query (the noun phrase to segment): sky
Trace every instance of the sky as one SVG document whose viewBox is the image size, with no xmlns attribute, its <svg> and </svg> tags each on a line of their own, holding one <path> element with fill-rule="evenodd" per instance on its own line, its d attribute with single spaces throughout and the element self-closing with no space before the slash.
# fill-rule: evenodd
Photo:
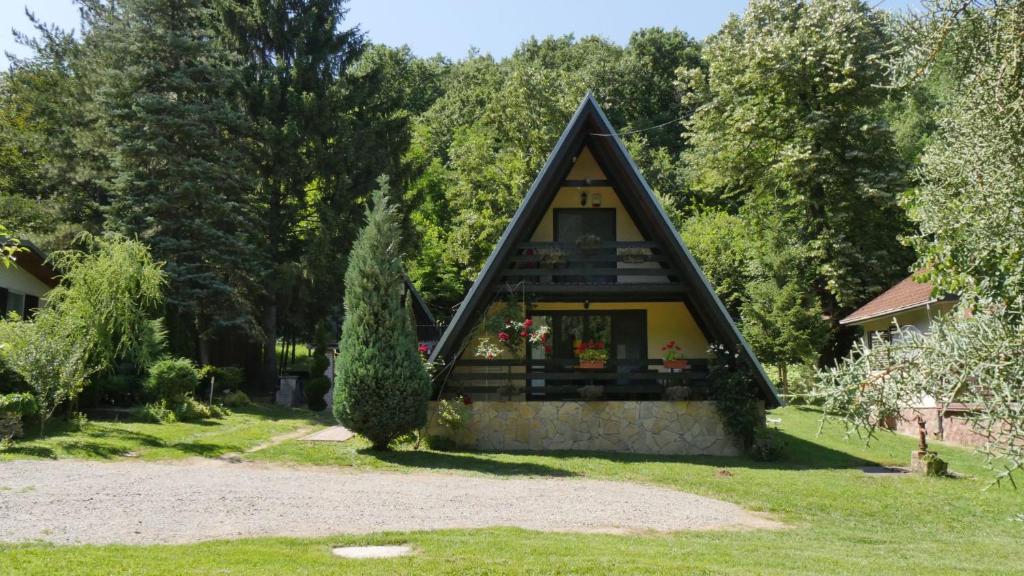
<svg viewBox="0 0 1024 576">
<path fill-rule="evenodd" d="M 621 44 L 627 43 L 631 31 L 645 27 L 679 28 L 699 40 L 716 31 L 730 14 L 742 12 L 747 0 L 386 0 L 350 0 L 347 25 L 358 24 L 373 42 L 391 45 L 408 44 L 416 55 L 429 56 L 439 53 L 453 59 L 464 57 L 472 46 L 498 57 L 509 55 L 521 41 L 531 36 L 542 37 L 572 33 L 579 37 L 596 34 Z M 79 27 L 78 13 L 72 0 L 0 0 L 0 70 L 8 67 L 7 51 L 24 56 L 26 51 L 15 43 L 11 30 L 31 31 L 24 13 L 26 5 L 41 19 L 66 29 Z M 916 0 L 881 0 L 882 9 L 896 10 L 917 4 Z"/>
</svg>

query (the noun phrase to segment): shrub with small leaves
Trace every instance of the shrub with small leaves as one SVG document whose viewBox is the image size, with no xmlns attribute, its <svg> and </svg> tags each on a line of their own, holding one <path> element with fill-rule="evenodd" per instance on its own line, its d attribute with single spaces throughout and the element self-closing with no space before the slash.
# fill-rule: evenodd
<svg viewBox="0 0 1024 576">
<path fill-rule="evenodd" d="M 321 411 L 327 408 L 327 404 L 324 398 L 331 385 L 330 380 L 325 376 L 314 376 L 304 381 L 304 388 L 307 404 L 310 410 L 317 412 Z"/>
<path fill-rule="evenodd" d="M 225 406 L 233 408 L 243 407 L 251 405 L 252 401 L 246 393 L 239 390 L 227 392 L 223 397 L 222 402 Z"/>
<path fill-rule="evenodd" d="M 187 395 L 194 392 L 199 382 L 199 372 L 191 361 L 185 358 L 162 359 L 152 365 L 144 385 L 148 396 L 154 400 L 165 400 L 172 405 L 177 405 L 183 403 Z"/>
<path fill-rule="evenodd" d="M 177 421 L 174 411 L 168 408 L 166 400 L 161 400 L 144 405 L 137 415 L 140 420 L 155 423 L 172 423 Z"/>
</svg>

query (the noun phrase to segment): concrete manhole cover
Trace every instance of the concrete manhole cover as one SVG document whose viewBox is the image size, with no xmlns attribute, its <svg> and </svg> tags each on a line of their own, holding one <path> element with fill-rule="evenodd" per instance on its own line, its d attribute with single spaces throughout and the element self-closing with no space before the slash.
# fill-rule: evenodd
<svg viewBox="0 0 1024 576">
<path fill-rule="evenodd" d="M 335 547 L 331 550 L 333 555 L 339 557 L 357 559 L 380 558 L 390 558 L 404 556 L 412 554 L 412 548 L 407 545 L 380 545 L 378 546 L 359 546 Z"/>
</svg>

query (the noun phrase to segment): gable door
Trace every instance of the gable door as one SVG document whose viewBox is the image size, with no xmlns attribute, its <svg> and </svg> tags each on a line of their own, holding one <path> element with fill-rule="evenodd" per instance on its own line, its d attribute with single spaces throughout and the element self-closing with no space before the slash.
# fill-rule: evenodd
<svg viewBox="0 0 1024 576">
<path fill-rule="evenodd" d="M 614 208 L 566 208 L 554 210 L 554 238 L 556 242 L 576 245 L 583 236 L 594 235 L 602 242 L 616 242 L 616 212 Z M 615 249 L 593 248 L 577 249 L 573 246 L 570 250 L 569 264 L 575 268 L 614 268 L 616 258 Z M 617 276 L 582 276 L 556 276 L 556 281 L 566 282 L 611 283 L 616 282 Z"/>
</svg>

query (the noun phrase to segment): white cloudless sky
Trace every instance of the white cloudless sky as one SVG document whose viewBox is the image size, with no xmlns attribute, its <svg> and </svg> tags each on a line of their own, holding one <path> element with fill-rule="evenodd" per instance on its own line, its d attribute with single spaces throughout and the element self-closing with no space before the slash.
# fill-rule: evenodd
<svg viewBox="0 0 1024 576">
<path fill-rule="evenodd" d="M 631 31 L 645 27 L 679 28 L 699 40 L 716 31 L 731 13 L 741 12 L 746 4 L 745 0 L 378 0 L 350 0 L 345 26 L 358 25 L 372 41 L 390 45 L 408 44 L 419 56 L 430 56 L 439 53 L 454 59 L 464 57 L 472 46 L 500 58 L 510 54 L 521 41 L 532 36 L 541 37 L 573 33 L 578 37 L 596 34 L 621 44 L 627 42 Z M 73 0 L 0 0 L 0 70 L 8 67 L 7 51 L 24 57 L 28 51 L 15 43 L 12 30 L 32 32 L 24 9 L 32 10 L 41 20 L 68 29 L 80 27 L 78 11 Z M 882 0 L 881 9 L 896 10 L 917 5 L 919 0 Z"/>
</svg>

